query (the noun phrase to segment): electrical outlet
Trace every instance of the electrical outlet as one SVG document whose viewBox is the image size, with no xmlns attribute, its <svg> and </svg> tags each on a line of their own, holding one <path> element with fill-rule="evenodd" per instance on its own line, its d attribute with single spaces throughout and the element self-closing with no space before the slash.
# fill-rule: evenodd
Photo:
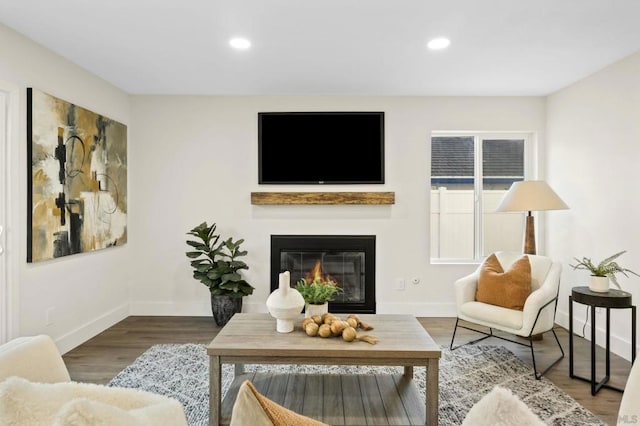
<svg viewBox="0 0 640 426">
<path fill-rule="evenodd" d="M 397 290 L 405 290 L 405 280 L 402 278 L 397 278 L 394 285 L 394 289 Z"/>
</svg>

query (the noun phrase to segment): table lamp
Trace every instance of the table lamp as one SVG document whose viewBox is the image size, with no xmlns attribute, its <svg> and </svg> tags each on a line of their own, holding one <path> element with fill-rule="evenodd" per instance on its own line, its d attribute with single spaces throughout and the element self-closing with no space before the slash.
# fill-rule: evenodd
<svg viewBox="0 0 640 426">
<path fill-rule="evenodd" d="M 510 188 L 505 194 L 500 203 L 496 209 L 497 212 L 516 212 L 520 211 L 527 212 L 525 233 L 524 250 L 524 254 L 536 254 L 534 219 L 531 213 L 532 211 L 555 210 L 560 210 L 569 208 L 545 181 L 537 180 L 514 182 Z"/>
</svg>

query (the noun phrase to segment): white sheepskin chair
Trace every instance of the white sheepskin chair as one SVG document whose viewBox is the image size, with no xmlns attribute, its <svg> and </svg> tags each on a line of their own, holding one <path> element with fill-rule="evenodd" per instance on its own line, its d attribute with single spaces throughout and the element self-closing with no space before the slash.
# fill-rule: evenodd
<svg viewBox="0 0 640 426">
<path fill-rule="evenodd" d="M 0 426 L 36 426 L 41 425 L 90 426 L 153 426 L 158 425 L 187 426 L 183 405 L 175 399 L 145 391 L 69 381 L 70 377 L 63 360 L 51 338 L 44 335 L 17 338 L 0 346 Z"/>
<path fill-rule="evenodd" d="M 640 362 L 636 359 L 632 366 L 624 391 L 619 409 L 617 425 L 618 423 L 619 426 L 640 423 Z"/>
</svg>

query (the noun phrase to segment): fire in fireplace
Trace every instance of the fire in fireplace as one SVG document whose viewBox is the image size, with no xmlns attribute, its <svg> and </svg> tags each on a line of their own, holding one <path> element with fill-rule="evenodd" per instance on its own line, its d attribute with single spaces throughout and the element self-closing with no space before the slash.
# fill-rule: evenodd
<svg viewBox="0 0 640 426">
<path fill-rule="evenodd" d="M 338 281 L 328 274 L 323 274 L 322 268 L 322 264 L 321 260 L 318 260 L 313 268 L 308 272 L 304 278 L 307 282 L 320 281 L 324 282 L 331 281 Z"/>
<path fill-rule="evenodd" d="M 375 236 L 369 235 L 271 235 L 271 292 L 278 287 L 278 274 L 287 270 L 291 273 L 291 283 L 294 287 L 296 282 L 309 276 L 313 278 L 317 274 L 328 276 L 342 287 L 343 291 L 335 296 L 334 301 L 329 303 L 329 312 L 340 313 L 375 313 Z"/>
</svg>

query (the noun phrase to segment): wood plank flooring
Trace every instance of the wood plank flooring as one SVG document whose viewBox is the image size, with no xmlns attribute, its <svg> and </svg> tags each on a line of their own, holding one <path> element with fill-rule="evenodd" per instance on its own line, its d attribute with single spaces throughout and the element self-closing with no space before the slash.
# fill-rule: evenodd
<svg viewBox="0 0 640 426">
<path fill-rule="evenodd" d="M 132 316 L 116 324 L 63 356 L 72 379 L 76 381 L 105 384 L 118 373 L 154 344 L 169 343 L 197 343 L 208 344 L 217 334 L 220 329 L 211 317 L 158 317 Z M 565 358 L 545 376 L 597 416 L 608 424 L 615 425 L 622 393 L 603 388 L 596 396 L 591 396 L 589 383 L 569 378 L 568 331 L 558 326 L 556 331 L 566 354 Z M 438 344 L 449 345 L 456 318 L 419 318 L 421 323 Z M 590 342 L 577 336 L 574 340 L 574 373 L 588 378 L 590 374 Z M 557 356 L 558 350 L 552 335 L 548 332 L 542 341 L 536 342 L 536 360 L 540 368 L 544 369 L 546 362 Z M 624 388 L 630 367 L 630 362 L 612 353 L 610 385 Z M 527 347 L 497 339 L 486 339 L 482 344 L 502 345 L 508 348 L 527 363 L 531 362 L 530 351 Z M 456 339 L 456 343 L 478 337 L 473 332 L 459 329 Z M 598 375 L 604 375 L 604 350 L 598 349 Z"/>
</svg>

